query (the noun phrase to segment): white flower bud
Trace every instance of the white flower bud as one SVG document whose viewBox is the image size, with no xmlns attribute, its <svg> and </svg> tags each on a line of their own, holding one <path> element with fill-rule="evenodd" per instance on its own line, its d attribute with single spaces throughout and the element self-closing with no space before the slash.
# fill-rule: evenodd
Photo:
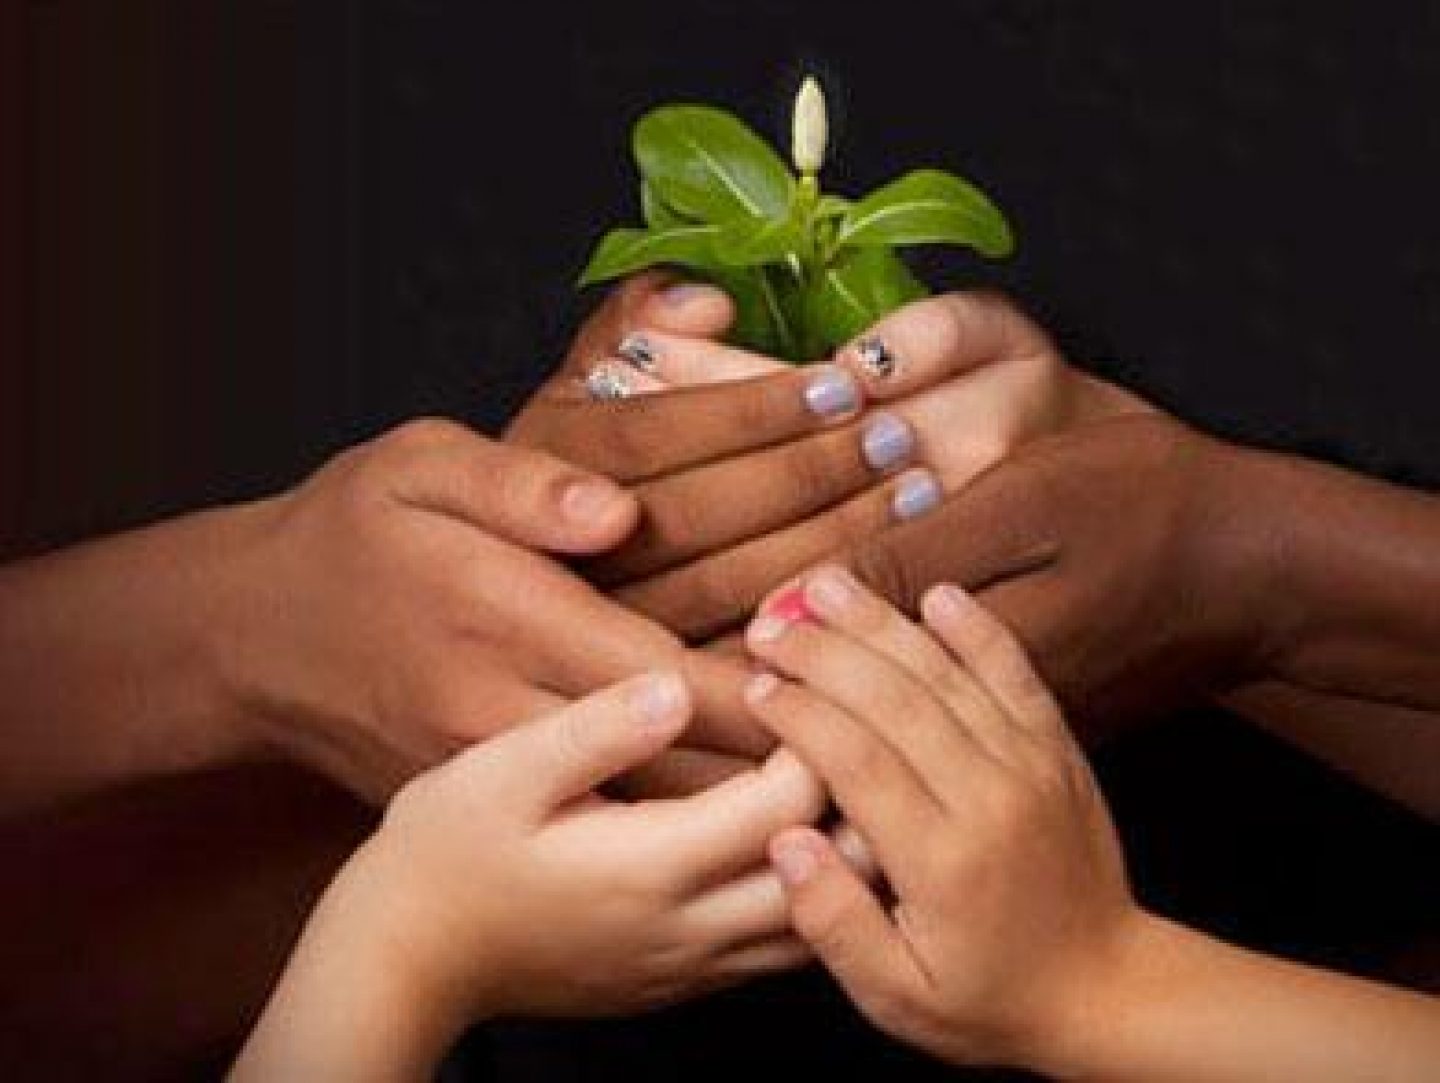
<svg viewBox="0 0 1440 1083">
<path fill-rule="evenodd" d="M 796 168 L 801 175 L 813 176 L 819 172 L 823 162 L 828 137 L 826 107 L 823 93 L 817 81 L 812 77 L 806 76 L 797 95 L 793 114 L 792 137 L 792 157 Z"/>
</svg>

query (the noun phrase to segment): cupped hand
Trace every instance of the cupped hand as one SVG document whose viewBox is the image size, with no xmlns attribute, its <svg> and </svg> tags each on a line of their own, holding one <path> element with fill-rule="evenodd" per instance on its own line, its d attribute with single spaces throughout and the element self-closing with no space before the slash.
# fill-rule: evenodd
<svg viewBox="0 0 1440 1083">
<path fill-rule="evenodd" d="M 881 896 L 857 877 L 824 836 L 805 826 L 780 832 L 771 844 L 771 856 L 789 891 L 795 928 L 863 1012 L 883 1029 L 951 1061 L 1047 1068 L 1118 973 L 1114 963 L 1145 919 L 1131 897 L 1114 828 L 1086 761 L 1016 639 L 968 595 L 949 585 L 926 594 L 923 629 L 836 566 L 807 574 L 801 586 L 804 609 L 773 603 L 747 628 L 747 644 L 768 671 L 754 678 L 748 697 L 757 716 L 824 781 L 841 810 L 871 846 L 889 889 Z"/>
<path fill-rule="evenodd" d="M 687 688 L 677 674 L 659 671 L 616 685 L 469 749 L 398 791 L 377 834 L 358 851 L 323 898 L 236 1074 L 241 1077 L 288 1078 L 307 1063 L 317 1077 L 345 1079 L 344 1058 L 363 1064 L 365 1078 L 427 1077 L 447 1045 L 475 1020 L 502 1015 L 599 1016 L 639 1011 L 801 963 L 809 952 L 791 933 L 784 890 L 765 862 L 766 841 L 777 831 L 814 821 L 824 796 L 814 776 L 790 753 L 778 750 L 763 765 L 689 798 L 623 803 L 601 797 L 600 787 L 621 772 L 651 759 L 681 734 L 690 710 Z"/>
<path fill-rule="evenodd" d="M 416 421 L 340 456 L 292 492 L 234 513 L 246 537 L 222 582 L 212 584 L 215 664 L 239 714 L 268 746 L 319 769 L 364 795 L 381 799 L 412 774 L 476 740 L 614 680 L 664 663 L 685 670 L 713 710 L 686 740 L 754 755 L 768 745 L 749 724 L 724 732 L 722 719 L 740 716 L 733 664 L 684 651 L 673 633 L 616 604 L 546 554 L 572 555 L 604 549 L 628 534 L 638 512 L 633 498 L 614 482 L 535 451 L 497 444 L 447 421 Z"/>
<path fill-rule="evenodd" d="M 1223 688 L 1259 671 L 1291 620 L 1285 591 L 1275 588 L 1284 576 L 1283 528 L 1250 494 L 1262 491 L 1263 456 L 1206 437 L 1172 419 L 1154 412 L 1082 424 L 1021 449 L 951 498 L 935 516 L 894 529 L 853 551 L 848 560 L 861 577 L 913 614 L 929 586 L 949 580 L 973 590 L 1025 643 L 1048 682 L 1087 725 L 1108 725 Z"/>
<path fill-rule="evenodd" d="M 955 492 L 1026 442 L 1086 421 L 1150 410 L 1140 399 L 1067 365 L 1047 335 L 1008 300 L 989 292 L 947 294 L 913 303 L 892 314 L 835 356 L 834 366 L 853 377 L 871 408 L 860 431 L 861 458 L 887 471 L 902 471 L 878 494 L 845 500 L 829 490 L 823 457 L 797 475 L 765 482 L 815 494 L 811 505 L 791 504 L 792 514 L 808 509 L 809 517 L 784 528 L 728 537 L 728 549 L 684 553 L 667 567 L 639 567 L 645 578 L 619 586 L 616 596 L 693 639 L 733 628 L 780 579 L 904 521 L 927 517 L 945 494 Z M 649 308 L 634 314 L 650 369 L 649 386 L 690 388 L 705 384 L 744 386 L 761 374 L 788 371 L 788 366 L 703 339 L 700 322 L 689 335 L 643 323 Z M 732 486 L 719 479 L 696 492 L 710 497 L 711 506 L 747 505 L 746 475 L 737 469 Z M 840 449 L 815 446 L 819 455 L 829 454 L 833 474 Z"/>
</svg>

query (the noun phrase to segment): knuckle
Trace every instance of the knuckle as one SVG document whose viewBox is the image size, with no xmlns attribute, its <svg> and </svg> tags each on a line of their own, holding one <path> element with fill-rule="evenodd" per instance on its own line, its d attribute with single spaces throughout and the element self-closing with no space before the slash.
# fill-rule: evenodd
<svg viewBox="0 0 1440 1083">
<path fill-rule="evenodd" d="M 436 417 L 424 417 L 406 421 L 381 438 L 379 446 L 383 453 L 400 457 L 429 454 L 449 446 L 469 432 L 463 426 L 450 420 Z"/>
</svg>

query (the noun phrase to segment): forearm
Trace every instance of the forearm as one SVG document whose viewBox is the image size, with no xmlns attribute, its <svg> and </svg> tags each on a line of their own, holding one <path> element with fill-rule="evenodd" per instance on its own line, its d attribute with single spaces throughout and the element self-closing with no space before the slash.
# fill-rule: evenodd
<svg viewBox="0 0 1440 1083">
<path fill-rule="evenodd" d="M 1316 691 L 1422 709 L 1440 709 L 1440 498 L 1310 462 L 1282 456 L 1259 456 L 1264 461 L 1251 479 L 1260 487 L 1248 497 L 1271 508 L 1281 536 L 1277 636 L 1270 649 L 1273 676 Z"/>
<path fill-rule="evenodd" d="M 0 765 L 0 810 L 11 810 L 133 779 L 235 761 L 250 751 L 223 694 L 217 631 L 222 625 L 233 551 L 245 544 L 245 508 L 194 515 L 0 569 L 0 733 L 7 747 Z"/>
<path fill-rule="evenodd" d="M 393 915 L 376 916 L 367 912 L 389 898 L 381 884 L 356 885 L 357 880 L 370 876 L 352 860 L 319 903 L 278 985 L 232 1071 L 232 1083 L 281 1079 L 337 1079 L 390 1083 L 431 1080 L 440 1061 L 467 1024 L 478 1020 L 452 1006 L 461 1000 L 439 982 L 426 982 L 415 967 L 413 955 L 382 932 Z"/>
<path fill-rule="evenodd" d="M 1425 1078 L 1440 1062 L 1440 1001 L 1415 993 L 1270 958 L 1217 941 L 1163 920 L 1147 918 L 1127 948 L 1116 981 L 1072 1019 L 1062 1044 L 1037 1066 L 1060 1079 L 1110 1081 L 1248 1083 L 1257 1080 L 1411 1080 Z"/>
<path fill-rule="evenodd" d="M 1281 739 L 1350 776 L 1354 780 L 1429 819 L 1440 822 L 1440 775 L 1434 768 L 1440 761 L 1440 710 L 1427 711 L 1392 704 L 1319 692 L 1275 680 L 1244 685 L 1223 697 L 1225 705 Z"/>
</svg>

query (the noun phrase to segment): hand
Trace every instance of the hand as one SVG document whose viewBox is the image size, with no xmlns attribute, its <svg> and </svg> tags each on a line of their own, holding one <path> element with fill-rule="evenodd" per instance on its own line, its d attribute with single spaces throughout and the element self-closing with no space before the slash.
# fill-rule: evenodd
<svg viewBox="0 0 1440 1083">
<path fill-rule="evenodd" d="M 662 569 L 641 568 L 647 579 L 621 587 L 616 597 L 694 639 L 733 627 L 778 581 L 902 519 L 925 515 L 945 492 L 955 492 L 1016 448 L 1039 437 L 1093 419 L 1150 410 L 1140 399 L 1067 366 L 1048 337 L 1015 307 L 994 294 L 972 293 L 935 297 L 898 310 L 837 355 L 835 363 L 862 387 L 867 401 L 885 406 L 865 419 L 860 442 L 871 461 L 883 463 L 895 455 L 890 471 L 920 461 L 924 470 L 906 470 L 883 489 L 888 508 L 869 495 L 857 500 L 838 500 L 826 491 L 823 462 L 765 484 L 815 492 L 821 503 L 810 519 L 748 539 L 730 536 L 730 548 L 687 554 L 688 562 Z M 681 334 L 642 324 L 646 354 L 653 362 L 653 377 L 667 387 L 750 379 L 761 373 L 786 371 L 780 363 Z M 696 488 L 695 508 L 677 517 L 682 522 L 704 521 L 704 507 L 748 506 L 747 474 L 736 472 L 731 499 L 724 478 Z"/>
<path fill-rule="evenodd" d="M 546 450 L 627 484 L 642 506 L 638 528 L 621 546 L 583 565 L 588 577 L 692 637 L 703 636 L 712 620 L 705 601 L 693 603 L 700 619 L 680 620 L 685 597 L 734 590 L 746 609 L 756 599 L 753 573 L 732 584 L 728 569 L 765 567 L 780 554 L 815 556 L 846 540 L 858 540 L 892 520 L 899 487 L 932 484 L 927 474 L 899 474 L 913 457 L 914 441 L 905 427 L 857 421 L 863 402 L 855 378 L 831 365 L 799 370 L 719 345 L 710 339 L 728 324 L 733 307 L 722 292 L 693 284 L 660 289 L 663 279 L 649 274 L 629 281 L 585 324 L 566 363 L 528 403 L 506 432 L 506 440 Z M 682 342 L 715 371 L 752 377 L 654 394 L 669 386 L 650 370 L 657 364 L 673 377 Z M 618 401 L 592 401 L 582 384 L 585 374 L 597 364 L 631 385 L 638 395 Z M 675 335 L 658 354 L 652 344 L 668 331 Z M 614 357 L 617 351 L 630 355 L 636 365 Z"/>
<path fill-rule="evenodd" d="M 835 566 L 805 576 L 801 597 L 811 618 L 795 620 L 793 607 L 770 606 L 748 628 L 748 646 L 773 672 L 754 677 L 748 697 L 758 718 L 824 780 L 842 812 L 871 846 L 895 901 L 887 906 L 849 868 L 823 836 L 809 828 L 786 829 L 771 842 L 772 856 L 790 894 L 794 926 L 861 1009 L 881 1028 L 953 1062 L 1047 1067 L 1058 1042 L 1075 1031 L 1085 1006 L 1108 994 L 1117 958 L 1145 919 L 1130 896 L 1117 837 L 1086 761 L 1015 639 L 967 595 L 946 586 L 927 595 L 924 610 L 931 637 Z"/>
<path fill-rule="evenodd" d="M 685 669 L 716 703 L 722 662 L 684 654 L 673 634 L 614 604 L 531 547 L 563 553 L 589 552 L 616 543 L 634 524 L 635 502 L 616 485 L 538 453 L 493 443 L 453 424 L 428 421 L 413 423 L 337 458 L 293 492 L 239 511 L 245 541 L 216 585 L 215 656 L 231 699 L 268 745 L 320 769 L 368 797 L 383 797 L 413 772 L 482 737 L 611 681 L 663 663 Z M 727 747 L 717 722 L 690 735 L 693 742 Z M 730 743 L 751 754 L 764 748 L 748 724 Z M 739 716 L 738 692 L 731 690 L 731 707 L 712 710 L 713 719 Z"/>
<path fill-rule="evenodd" d="M 656 755 L 680 734 L 689 711 L 685 686 L 677 675 L 660 673 L 625 682 L 479 745 L 408 784 L 396 795 L 377 834 L 352 858 L 317 909 L 292 962 L 236 1070 L 238 1078 L 350 1077 L 347 1061 L 366 1078 L 428 1078 L 444 1049 L 470 1022 L 499 1015 L 608 1015 L 639 1011 L 804 961 L 809 953 L 789 932 L 784 890 L 764 865 L 766 840 L 777 830 L 814 820 L 824 803 L 816 780 L 789 752 L 776 752 L 764 766 L 690 798 L 623 804 L 602 799 L 596 789 L 617 774 Z"/>
<path fill-rule="evenodd" d="M 848 559 L 863 579 L 911 613 L 931 584 L 951 580 L 978 592 L 983 603 L 1016 631 L 1068 708 L 1088 721 L 1113 722 L 1230 684 L 1261 670 L 1293 622 L 1287 592 L 1276 588 L 1283 576 L 1283 532 L 1274 503 L 1252 498 L 1266 487 L 1264 457 L 1208 438 L 1163 415 L 1151 413 L 1088 423 L 1026 447 L 976 481 L 927 520 L 899 527 L 857 549 Z"/>
</svg>

